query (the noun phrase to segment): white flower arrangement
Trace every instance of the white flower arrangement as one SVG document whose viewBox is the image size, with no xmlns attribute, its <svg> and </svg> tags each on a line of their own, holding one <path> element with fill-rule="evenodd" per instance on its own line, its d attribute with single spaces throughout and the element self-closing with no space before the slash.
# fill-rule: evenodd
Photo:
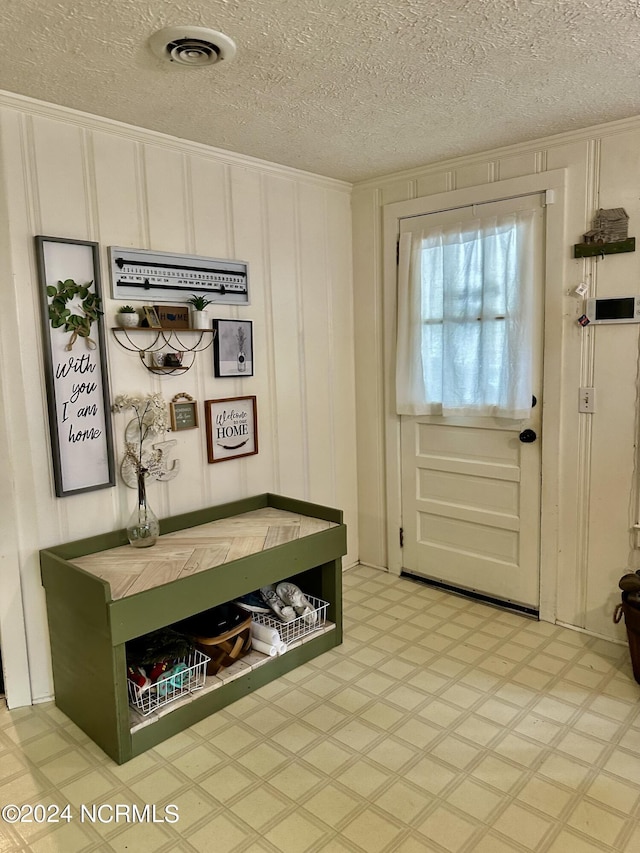
<svg viewBox="0 0 640 853">
<path fill-rule="evenodd" d="M 125 455 L 133 465 L 138 475 L 146 475 L 149 469 L 142 462 L 144 441 L 152 435 L 157 435 L 166 432 L 169 427 L 168 406 L 160 393 L 144 395 L 121 394 L 114 398 L 111 408 L 113 412 L 120 412 L 132 409 L 137 427 L 136 441 L 125 440 Z"/>
</svg>

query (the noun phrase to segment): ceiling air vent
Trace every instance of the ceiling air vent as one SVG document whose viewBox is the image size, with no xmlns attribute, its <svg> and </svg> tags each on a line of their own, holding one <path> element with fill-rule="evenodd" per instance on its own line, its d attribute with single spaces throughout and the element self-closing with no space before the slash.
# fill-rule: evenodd
<svg viewBox="0 0 640 853">
<path fill-rule="evenodd" d="M 188 27 L 169 27 L 156 32 L 149 40 L 149 44 L 154 54 L 161 58 L 186 67 L 203 67 L 225 60 L 229 61 L 234 57 L 236 50 L 235 43 L 227 36 L 217 31 L 199 27 Z"/>
</svg>

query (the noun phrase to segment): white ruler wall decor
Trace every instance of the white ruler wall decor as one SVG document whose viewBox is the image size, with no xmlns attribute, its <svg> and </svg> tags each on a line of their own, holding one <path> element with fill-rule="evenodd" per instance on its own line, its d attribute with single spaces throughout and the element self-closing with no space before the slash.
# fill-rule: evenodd
<svg viewBox="0 0 640 853">
<path fill-rule="evenodd" d="M 184 303 L 193 295 L 203 295 L 213 303 L 237 305 L 249 304 L 248 283 L 248 266 L 247 262 L 217 259 L 199 256 L 163 253 L 146 250 L 110 247 L 109 252 L 113 299 L 125 301 Z"/>
</svg>

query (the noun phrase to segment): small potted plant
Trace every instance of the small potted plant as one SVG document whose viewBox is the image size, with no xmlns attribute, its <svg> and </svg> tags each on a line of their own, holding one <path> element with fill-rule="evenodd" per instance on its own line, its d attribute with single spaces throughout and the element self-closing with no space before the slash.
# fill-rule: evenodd
<svg viewBox="0 0 640 853">
<path fill-rule="evenodd" d="M 192 307 L 191 316 L 191 320 L 192 328 L 201 330 L 210 328 L 209 326 L 205 309 L 212 302 L 205 297 L 200 295 L 193 295 L 187 302 Z"/>
<path fill-rule="evenodd" d="M 134 327 L 139 325 L 139 316 L 136 310 L 131 305 L 123 305 L 118 310 L 116 317 L 117 324 L 121 327 Z"/>
</svg>

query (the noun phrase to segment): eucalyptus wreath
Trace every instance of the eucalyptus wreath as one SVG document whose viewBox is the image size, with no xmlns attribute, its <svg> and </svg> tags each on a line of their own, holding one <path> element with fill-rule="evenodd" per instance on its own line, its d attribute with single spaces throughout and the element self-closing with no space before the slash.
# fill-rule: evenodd
<svg viewBox="0 0 640 853">
<path fill-rule="evenodd" d="M 91 326 L 102 314 L 100 297 L 90 290 L 93 281 L 83 285 L 78 284 L 70 278 L 64 281 L 58 281 L 57 285 L 50 285 L 46 287 L 47 296 L 51 298 L 49 305 L 49 318 L 53 328 L 62 328 L 66 332 L 72 333 L 71 339 L 65 349 L 71 350 L 77 338 L 81 337 L 85 338 L 87 347 L 95 349 L 96 345 L 90 336 Z M 73 313 L 67 305 L 76 298 L 80 299 L 81 314 Z"/>
</svg>

